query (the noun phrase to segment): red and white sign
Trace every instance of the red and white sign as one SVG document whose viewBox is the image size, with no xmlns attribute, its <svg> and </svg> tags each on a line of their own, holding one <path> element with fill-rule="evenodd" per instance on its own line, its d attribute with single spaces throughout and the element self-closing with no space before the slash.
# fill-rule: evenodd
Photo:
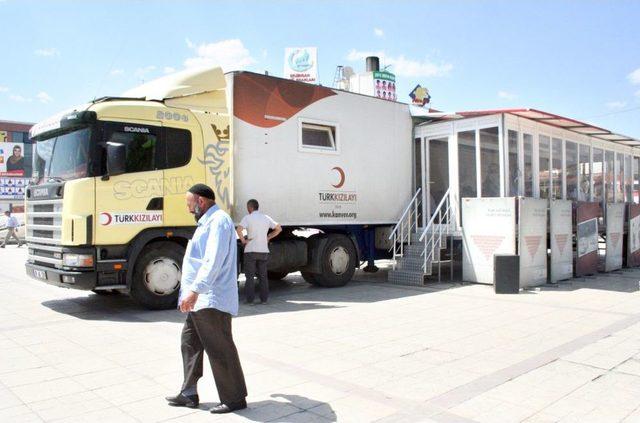
<svg viewBox="0 0 640 423">
<path fill-rule="evenodd" d="M 102 226 L 125 225 L 157 225 L 163 223 L 163 211 L 147 211 L 145 212 L 121 212 L 115 213 L 105 212 L 101 212 L 99 216 L 99 222 Z"/>
<path fill-rule="evenodd" d="M 550 265 L 550 282 L 554 283 L 561 280 L 570 279 L 573 275 L 573 258 L 572 237 L 573 233 L 572 212 L 572 202 L 569 200 L 552 200 L 550 203 L 550 211 L 549 215 L 550 219 L 551 250 Z"/>
</svg>

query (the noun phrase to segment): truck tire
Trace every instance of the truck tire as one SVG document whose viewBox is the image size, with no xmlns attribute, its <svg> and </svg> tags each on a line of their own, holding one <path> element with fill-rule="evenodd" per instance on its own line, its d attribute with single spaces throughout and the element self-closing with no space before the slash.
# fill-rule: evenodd
<svg viewBox="0 0 640 423">
<path fill-rule="evenodd" d="M 276 272 L 268 271 L 267 273 L 269 281 L 270 280 L 281 280 L 286 277 L 289 273 L 287 272 Z"/>
<path fill-rule="evenodd" d="M 136 301 L 147 309 L 156 310 L 175 308 L 179 294 L 181 271 L 181 264 L 184 256 L 185 250 L 181 245 L 173 242 L 160 241 L 146 246 L 140 254 L 134 268 L 133 277 L 131 285 L 130 294 Z"/>
<path fill-rule="evenodd" d="M 304 280 L 309 283 L 313 285 L 318 285 L 315 279 L 316 274 L 312 273 L 305 272 L 301 272 L 301 274 Z"/>
<path fill-rule="evenodd" d="M 354 275 L 357 261 L 357 253 L 352 241 L 347 236 L 338 234 L 331 234 L 322 253 L 321 262 L 322 273 L 314 274 L 314 278 L 315 284 L 324 287 L 338 287 L 346 285 Z"/>
</svg>

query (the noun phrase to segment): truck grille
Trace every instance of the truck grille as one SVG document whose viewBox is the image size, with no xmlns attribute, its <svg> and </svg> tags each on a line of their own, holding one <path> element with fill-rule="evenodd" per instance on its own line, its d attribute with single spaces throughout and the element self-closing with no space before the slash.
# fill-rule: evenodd
<svg viewBox="0 0 640 423">
<path fill-rule="evenodd" d="M 62 219 L 62 199 L 48 200 L 27 200 L 26 204 L 27 206 L 26 214 L 27 218 L 26 223 L 26 238 L 27 242 L 46 244 L 60 244 L 61 239 Z"/>
<path fill-rule="evenodd" d="M 63 264 L 62 255 L 63 248 L 61 247 L 33 244 L 29 244 L 28 249 L 28 261 L 31 263 L 48 266 L 52 266 L 58 268 L 62 268 Z"/>
</svg>

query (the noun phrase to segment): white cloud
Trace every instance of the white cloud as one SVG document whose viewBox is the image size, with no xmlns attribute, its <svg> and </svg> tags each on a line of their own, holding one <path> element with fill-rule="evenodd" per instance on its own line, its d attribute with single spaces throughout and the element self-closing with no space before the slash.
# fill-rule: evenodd
<svg viewBox="0 0 640 423">
<path fill-rule="evenodd" d="M 36 97 L 41 103 L 45 104 L 50 102 L 53 101 L 53 98 L 45 92 L 43 90 L 36 95 Z"/>
<path fill-rule="evenodd" d="M 513 100 L 517 98 L 517 96 L 516 94 L 501 90 L 502 91 L 498 91 L 497 95 L 499 99 L 508 100 Z"/>
<path fill-rule="evenodd" d="M 31 98 L 27 98 L 20 95 L 16 95 L 14 94 L 9 96 L 10 99 L 16 102 L 24 103 L 27 102 L 31 102 L 32 100 Z"/>
<path fill-rule="evenodd" d="M 171 67 L 164 67 L 163 72 L 166 74 L 170 74 L 175 72 L 176 70 L 175 68 Z"/>
<path fill-rule="evenodd" d="M 623 101 L 613 101 L 605 103 L 605 107 L 608 109 L 613 110 L 617 110 L 625 108 L 627 105 L 627 103 Z"/>
<path fill-rule="evenodd" d="M 152 65 L 136 69 L 134 73 L 135 76 L 140 79 L 144 79 L 149 73 L 154 71 L 155 69 L 156 71 L 156 66 Z"/>
<path fill-rule="evenodd" d="M 60 55 L 59 51 L 55 48 L 45 48 L 43 49 L 38 49 L 34 51 L 34 54 L 38 56 L 45 57 L 49 57 L 58 56 Z"/>
<path fill-rule="evenodd" d="M 395 56 L 388 55 L 383 51 L 374 52 L 360 51 L 353 49 L 347 54 L 347 60 L 352 61 L 361 61 L 370 56 L 376 56 L 380 57 L 382 65 L 391 65 L 391 71 L 397 75 L 408 77 L 436 77 L 445 76 L 449 74 L 453 68 L 453 65 L 449 63 L 434 63 L 426 59 L 422 61 L 409 59 L 403 55 Z"/>
<path fill-rule="evenodd" d="M 636 69 L 627 75 L 628 80 L 633 84 L 636 85 L 640 85 L 640 68 L 638 68 Z"/>
<path fill-rule="evenodd" d="M 248 49 L 245 48 L 241 40 L 237 39 L 224 40 L 211 43 L 204 43 L 197 45 L 192 42 L 188 39 L 186 39 L 187 46 L 197 54 L 185 60 L 184 64 L 186 68 L 216 65 L 221 66 L 224 71 L 241 70 L 248 66 L 257 62 L 251 55 Z"/>
<path fill-rule="evenodd" d="M 119 76 L 124 74 L 124 70 L 122 69 L 114 69 L 110 71 L 110 75 L 113 76 Z"/>
<path fill-rule="evenodd" d="M 9 88 L 5 86 L 0 86 L 0 92 L 8 92 L 9 90 Z M 1 1 L 3 0 L 0 0 Z"/>
<path fill-rule="evenodd" d="M 374 34 L 375 36 L 380 38 L 384 38 L 384 34 L 385 35 L 383 30 L 379 28 L 374 28 Z"/>
</svg>

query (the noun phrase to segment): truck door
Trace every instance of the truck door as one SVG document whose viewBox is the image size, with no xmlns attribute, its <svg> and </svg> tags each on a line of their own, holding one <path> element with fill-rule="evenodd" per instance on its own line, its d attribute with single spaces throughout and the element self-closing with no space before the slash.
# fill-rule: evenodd
<svg viewBox="0 0 640 423">
<path fill-rule="evenodd" d="M 163 170 L 161 170 L 162 152 L 160 147 L 161 135 L 161 127 L 159 122 L 148 122 L 147 124 L 131 123 L 105 123 L 103 137 L 104 142 L 120 143 L 126 146 L 126 172 L 120 175 L 98 178 L 96 184 L 96 202 L 95 245 L 119 245 L 126 244 L 145 228 L 163 226 Z"/>
</svg>

